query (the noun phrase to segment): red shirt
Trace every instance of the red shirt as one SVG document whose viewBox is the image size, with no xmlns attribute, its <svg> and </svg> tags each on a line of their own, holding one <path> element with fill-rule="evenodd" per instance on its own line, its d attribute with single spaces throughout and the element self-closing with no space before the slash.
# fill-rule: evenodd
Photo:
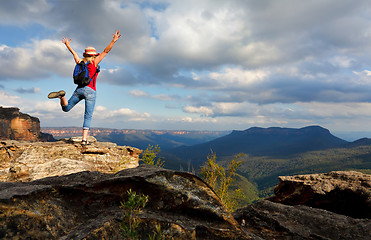
<svg viewBox="0 0 371 240">
<path fill-rule="evenodd" d="M 87 64 L 88 69 L 90 78 L 92 78 L 92 79 L 88 86 L 89 87 L 96 91 L 96 80 L 99 73 L 98 71 L 96 74 L 97 67 L 95 67 L 95 65 L 94 61 L 90 62 L 88 63 L 90 64 Z M 93 75 L 95 74 L 95 76 Z M 93 77 L 94 76 L 94 79 Z"/>
</svg>

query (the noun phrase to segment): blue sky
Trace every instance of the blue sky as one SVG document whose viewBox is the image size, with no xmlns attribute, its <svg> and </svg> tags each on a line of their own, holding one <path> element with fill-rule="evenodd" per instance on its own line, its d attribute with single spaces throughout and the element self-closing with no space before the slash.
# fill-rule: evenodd
<svg viewBox="0 0 371 240">
<path fill-rule="evenodd" d="M 333 132 L 356 131 L 365 133 L 371 131 L 371 4 L 365 0 L 314 0 L 310 1 L 288 0 L 186 0 L 143 1 L 125 0 L 77 0 L 73 1 L 43 0 L 0 1 L 0 106 L 16 106 L 23 112 L 39 118 L 43 127 L 66 126 L 82 126 L 84 104 L 79 105 L 69 113 L 62 112 L 57 100 L 47 100 L 47 94 L 51 91 L 65 89 L 69 98 L 75 87 L 72 80 L 73 58 L 61 41 L 64 36 L 72 39 L 71 45 L 81 56 L 85 46 L 94 46 L 99 53 L 108 45 L 116 28 L 121 31 L 122 36 L 102 63 L 97 88 L 97 102 L 91 127 L 151 129 L 219 130 L 246 129 L 253 126 L 266 127 L 302 127 L 310 125 L 320 125 Z"/>
</svg>

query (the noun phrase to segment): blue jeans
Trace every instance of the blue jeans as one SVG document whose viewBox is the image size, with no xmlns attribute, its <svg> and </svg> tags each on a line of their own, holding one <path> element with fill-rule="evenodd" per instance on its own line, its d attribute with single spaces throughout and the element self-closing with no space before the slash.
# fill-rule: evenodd
<svg viewBox="0 0 371 240">
<path fill-rule="evenodd" d="M 71 97 L 68 101 L 68 105 L 64 106 L 62 106 L 62 110 L 66 112 L 70 111 L 77 103 L 84 99 L 85 99 L 85 111 L 84 118 L 83 129 L 90 129 L 91 121 L 95 105 L 96 99 L 96 91 L 87 86 L 83 87 L 77 87 Z"/>
</svg>

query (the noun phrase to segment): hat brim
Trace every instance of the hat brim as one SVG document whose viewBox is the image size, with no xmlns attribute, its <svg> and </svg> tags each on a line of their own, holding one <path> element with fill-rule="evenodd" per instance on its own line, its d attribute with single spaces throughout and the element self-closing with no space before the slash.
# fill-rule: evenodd
<svg viewBox="0 0 371 240">
<path fill-rule="evenodd" d="M 99 54 L 100 53 L 91 54 L 83 53 L 84 56 L 98 56 Z"/>
</svg>

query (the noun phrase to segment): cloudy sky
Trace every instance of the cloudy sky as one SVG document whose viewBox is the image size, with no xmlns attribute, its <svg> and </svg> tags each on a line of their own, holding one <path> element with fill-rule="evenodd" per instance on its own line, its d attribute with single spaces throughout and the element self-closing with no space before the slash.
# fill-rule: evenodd
<svg viewBox="0 0 371 240">
<path fill-rule="evenodd" d="M 82 56 L 85 46 L 94 46 L 99 53 L 108 45 L 116 28 L 121 31 L 122 36 L 101 64 L 101 72 L 98 78 L 96 107 L 93 118 L 92 127 L 155 129 L 217 130 L 246 129 L 253 126 L 266 127 L 304 127 L 310 125 L 319 125 L 333 132 L 349 131 L 370 132 L 371 127 L 371 3 L 367 0 L 263 0 L 155 0 L 151 1 L 133 0 L 2 0 L 0 6 L 0 107 L 16 106 L 23 112 L 39 118 L 43 127 L 82 125 L 84 105 L 80 103 L 69 113 L 62 112 L 58 101 L 46 99 L 50 91 L 65 89 L 69 98 L 75 87 L 72 78 L 74 63 L 72 56 L 61 41 L 64 36 L 72 39 L 71 46 Z"/>
</svg>

